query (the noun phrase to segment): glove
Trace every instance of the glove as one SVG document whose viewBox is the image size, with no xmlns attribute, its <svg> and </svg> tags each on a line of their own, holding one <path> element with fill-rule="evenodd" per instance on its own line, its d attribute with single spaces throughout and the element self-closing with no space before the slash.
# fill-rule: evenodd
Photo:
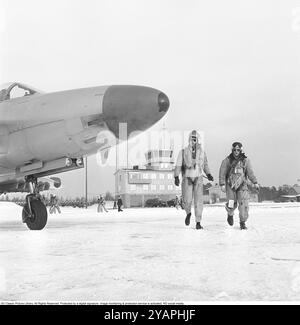
<svg viewBox="0 0 300 325">
<path fill-rule="evenodd" d="M 260 188 L 260 187 L 258 183 L 256 183 L 255 182 L 254 187 L 258 192 Z"/>
<path fill-rule="evenodd" d="M 179 186 L 180 183 L 179 178 L 177 175 L 175 178 L 175 185 L 178 186 Z"/>
<path fill-rule="evenodd" d="M 207 174 L 207 177 L 209 181 L 214 181 L 214 179 L 212 175 L 211 174 Z"/>
<path fill-rule="evenodd" d="M 221 185 L 221 190 L 224 192 L 226 192 L 226 188 L 225 185 Z"/>
</svg>

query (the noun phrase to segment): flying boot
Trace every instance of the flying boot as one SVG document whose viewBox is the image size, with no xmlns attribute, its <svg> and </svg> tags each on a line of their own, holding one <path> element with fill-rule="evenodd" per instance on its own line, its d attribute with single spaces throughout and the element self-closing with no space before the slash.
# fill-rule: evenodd
<svg viewBox="0 0 300 325">
<path fill-rule="evenodd" d="M 190 223 L 191 213 L 188 213 L 185 219 L 185 224 L 187 227 Z"/>
<path fill-rule="evenodd" d="M 233 216 L 232 216 L 228 214 L 227 221 L 230 226 L 233 226 L 234 222 Z"/>
<path fill-rule="evenodd" d="M 243 230 L 247 230 L 247 228 L 245 222 L 240 222 L 240 229 Z"/>
<path fill-rule="evenodd" d="M 200 223 L 201 222 L 197 222 L 196 225 L 196 229 L 198 230 L 199 229 L 203 229 L 203 228 Z"/>
</svg>

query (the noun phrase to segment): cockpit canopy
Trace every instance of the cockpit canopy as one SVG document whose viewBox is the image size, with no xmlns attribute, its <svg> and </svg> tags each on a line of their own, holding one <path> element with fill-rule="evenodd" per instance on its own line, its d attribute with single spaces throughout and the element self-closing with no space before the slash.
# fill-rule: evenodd
<svg viewBox="0 0 300 325">
<path fill-rule="evenodd" d="M 30 96 L 36 94 L 40 94 L 44 92 L 38 90 L 34 88 L 17 82 L 12 82 L 14 83 L 7 83 L 0 86 L 0 102 L 12 99 L 26 96 Z"/>
</svg>

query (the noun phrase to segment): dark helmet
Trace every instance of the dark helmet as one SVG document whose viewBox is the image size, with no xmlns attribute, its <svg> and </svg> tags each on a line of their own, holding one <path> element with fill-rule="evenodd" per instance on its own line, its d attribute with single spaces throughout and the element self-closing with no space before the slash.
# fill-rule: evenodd
<svg viewBox="0 0 300 325">
<path fill-rule="evenodd" d="M 237 147 L 242 150 L 243 148 L 243 147 L 241 142 L 234 142 L 232 145 L 232 150 L 236 148 Z"/>
<path fill-rule="evenodd" d="M 235 142 L 232 144 L 231 153 L 232 156 L 235 150 L 239 151 L 239 156 L 242 156 L 243 158 L 247 158 L 247 157 L 244 152 L 243 147 L 241 142 Z"/>
</svg>

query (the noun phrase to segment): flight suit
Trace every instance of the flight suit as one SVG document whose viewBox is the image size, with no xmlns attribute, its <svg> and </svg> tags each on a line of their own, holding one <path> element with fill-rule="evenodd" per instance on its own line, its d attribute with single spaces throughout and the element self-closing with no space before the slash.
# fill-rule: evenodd
<svg viewBox="0 0 300 325">
<path fill-rule="evenodd" d="M 194 204 L 195 216 L 196 222 L 201 222 L 202 218 L 203 206 L 203 170 L 207 176 L 210 172 L 206 154 L 199 143 L 197 146 L 197 153 L 192 163 L 191 159 L 192 151 L 191 146 L 186 147 L 179 152 L 176 164 L 174 173 L 174 177 L 179 177 L 180 173 L 182 174 L 182 182 L 181 182 L 183 206 L 187 214 L 191 213 L 192 202 L 194 198 Z"/>
<path fill-rule="evenodd" d="M 249 158 L 239 159 L 231 161 L 229 157 L 223 160 L 220 168 L 219 175 L 219 182 L 220 186 L 226 185 L 226 192 L 227 202 L 225 206 L 229 216 L 233 216 L 236 208 L 238 207 L 239 213 L 240 222 L 246 222 L 249 216 L 249 200 L 250 196 L 248 186 L 251 183 L 256 184 L 257 180 L 254 174 Z"/>
</svg>

